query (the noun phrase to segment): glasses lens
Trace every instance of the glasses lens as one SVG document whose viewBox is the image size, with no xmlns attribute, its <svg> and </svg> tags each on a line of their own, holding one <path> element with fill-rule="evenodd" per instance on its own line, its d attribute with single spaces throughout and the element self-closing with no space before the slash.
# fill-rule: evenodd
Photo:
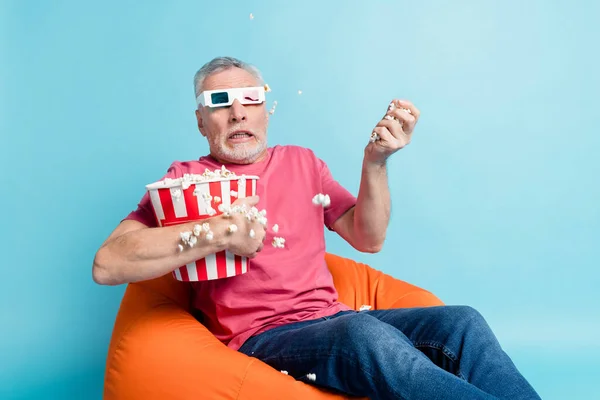
<svg viewBox="0 0 600 400">
<path fill-rule="evenodd" d="M 242 101 L 241 101 L 243 104 L 256 103 L 260 101 L 260 98 L 258 90 L 254 89 L 250 90 L 246 90 L 242 92 Z"/>
<path fill-rule="evenodd" d="M 218 92 L 216 93 L 212 93 L 211 96 L 211 100 L 214 105 L 225 104 L 229 103 L 229 96 L 227 92 Z"/>
</svg>

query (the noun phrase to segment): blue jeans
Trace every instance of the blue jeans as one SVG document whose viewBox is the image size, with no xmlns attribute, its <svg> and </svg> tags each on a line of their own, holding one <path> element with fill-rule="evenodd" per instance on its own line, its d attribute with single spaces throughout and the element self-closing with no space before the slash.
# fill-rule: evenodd
<svg viewBox="0 0 600 400">
<path fill-rule="evenodd" d="M 471 307 L 459 305 L 366 311 L 343 311 L 332 316 L 277 327 L 248 339 L 238 351 L 259 359 L 278 370 L 284 370 L 295 379 L 353 396 L 365 396 L 371 399 L 421 399 L 425 400 L 448 399 L 540 399 L 539 395 L 519 372 L 510 358 L 502 349 L 497 339 L 480 313 Z"/>
</svg>

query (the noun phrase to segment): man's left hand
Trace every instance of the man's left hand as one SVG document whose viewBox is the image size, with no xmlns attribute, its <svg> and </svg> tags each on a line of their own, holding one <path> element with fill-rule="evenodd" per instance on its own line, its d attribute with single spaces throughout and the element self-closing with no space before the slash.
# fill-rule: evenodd
<svg viewBox="0 0 600 400">
<path fill-rule="evenodd" d="M 384 117 L 376 126 L 372 132 L 378 135 L 378 139 L 368 144 L 365 149 L 365 161 L 375 164 L 384 164 L 389 156 L 401 149 L 410 143 L 413 131 L 421 113 L 410 101 L 394 99 L 391 103 Z"/>
</svg>

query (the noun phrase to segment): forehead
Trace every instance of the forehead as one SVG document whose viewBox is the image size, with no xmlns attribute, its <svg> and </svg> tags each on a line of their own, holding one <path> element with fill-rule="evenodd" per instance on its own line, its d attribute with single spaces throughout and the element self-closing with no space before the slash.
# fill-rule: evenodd
<svg viewBox="0 0 600 400">
<path fill-rule="evenodd" d="M 203 86 L 203 90 L 210 90 L 243 87 L 250 87 L 259 86 L 257 79 L 249 72 L 240 68 L 234 67 L 209 75 L 204 81 Z"/>
</svg>

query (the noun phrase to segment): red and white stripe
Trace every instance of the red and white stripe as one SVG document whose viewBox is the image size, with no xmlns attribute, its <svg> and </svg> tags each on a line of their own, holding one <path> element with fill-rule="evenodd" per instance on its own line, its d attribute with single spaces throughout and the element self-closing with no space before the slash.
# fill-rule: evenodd
<svg viewBox="0 0 600 400">
<path fill-rule="evenodd" d="M 149 189 L 149 193 L 157 221 L 159 227 L 164 227 L 209 218 L 208 209 L 208 203 L 201 194 L 206 193 L 212 196 L 211 207 L 216 211 L 217 215 L 222 213 L 218 209 L 219 203 L 214 202 L 214 196 L 221 197 L 221 203 L 229 207 L 236 199 L 231 197 L 231 190 L 238 192 L 238 198 L 248 197 L 256 194 L 256 187 L 257 179 L 246 177 L 244 181 L 238 179 L 204 183 L 192 184 L 184 190 L 179 186 L 175 188 L 167 188 Z M 231 253 L 225 250 L 195 261 L 173 271 L 174 277 L 180 281 L 198 281 L 218 279 L 239 275 L 247 272 L 248 259 Z M 176 196 L 177 191 L 181 192 L 180 196 Z M 193 195 L 195 189 L 198 195 Z"/>
</svg>

